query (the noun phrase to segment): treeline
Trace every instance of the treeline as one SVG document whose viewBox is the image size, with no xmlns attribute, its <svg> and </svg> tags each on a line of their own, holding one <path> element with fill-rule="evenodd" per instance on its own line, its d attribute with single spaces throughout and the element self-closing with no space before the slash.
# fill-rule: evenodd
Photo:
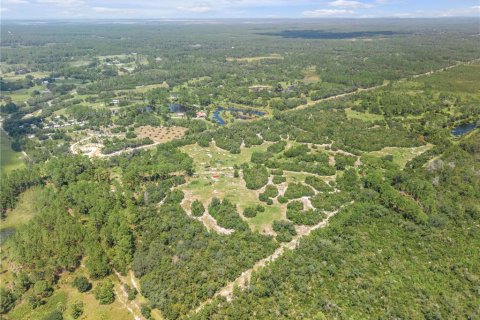
<svg viewBox="0 0 480 320">
<path fill-rule="evenodd" d="M 18 197 L 22 192 L 33 186 L 43 184 L 43 179 L 39 167 L 36 166 L 28 168 L 15 170 L 9 173 L 2 174 L 2 178 L 0 184 L 0 205 L 2 217 L 3 219 L 8 209 L 13 209 L 17 203 Z"/>
</svg>

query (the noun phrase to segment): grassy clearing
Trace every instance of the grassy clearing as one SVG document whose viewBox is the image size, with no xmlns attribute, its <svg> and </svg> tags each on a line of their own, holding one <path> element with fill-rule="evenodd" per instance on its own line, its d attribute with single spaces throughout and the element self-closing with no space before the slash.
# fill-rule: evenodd
<svg viewBox="0 0 480 320">
<path fill-rule="evenodd" d="M 423 146 L 410 148 L 396 147 L 386 147 L 381 150 L 368 153 L 373 156 L 383 157 L 387 155 L 393 155 L 393 162 L 403 169 L 408 161 L 425 152 L 434 146 L 430 144 L 428 144 Z"/>
<path fill-rule="evenodd" d="M 248 148 L 242 148 L 240 154 L 232 154 L 229 152 L 219 148 L 212 144 L 208 147 L 201 147 L 195 144 L 183 147 L 180 149 L 194 159 L 196 172 L 202 173 L 207 170 L 212 171 L 216 168 L 223 168 L 227 167 L 229 168 L 250 161 L 252 153 L 256 151 L 266 151 L 267 147 L 272 143 L 265 143 L 259 146 L 255 146 Z"/>
<path fill-rule="evenodd" d="M 84 304 L 84 313 L 81 318 L 84 320 L 109 319 L 128 320 L 132 319 L 132 315 L 127 310 L 119 301 L 118 296 L 112 304 L 108 305 L 100 305 L 93 295 L 92 291 L 85 293 L 81 293 L 71 285 L 75 277 L 79 275 L 86 275 L 85 269 L 81 268 L 73 273 L 69 273 L 62 275 L 52 296 L 46 299 L 46 304 L 33 310 L 25 301 L 16 306 L 14 310 L 9 313 L 9 319 L 14 320 L 19 319 L 42 319 L 53 311 L 62 306 L 67 307 L 64 315 L 64 319 L 73 319 L 70 315 L 72 305 L 77 301 L 82 301 Z M 112 276 L 112 279 L 118 288 L 119 285 L 118 280 Z M 96 283 L 94 282 L 94 288 Z"/>
<path fill-rule="evenodd" d="M 269 60 L 273 59 L 274 60 L 283 60 L 284 58 L 282 55 L 278 54 L 272 54 L 264 56 L 248 57 L 238 58 L 232 57 L 228 57 L 227 56 L 226 61 L 231 62 L 255 62 L 263 60 Z"/>
<path fill-rule="evenodd" d="M 6 219 L 1 222 L 0 229 L 1 230 L 9 228 L 17 228 L 22 225 L 26 223 L 36 215 L 38 211 L 37 208 L 36 201 L 44 190 L 42 187 L 34 187 L 22 193 L 19 198 L 16 208 L 8 212 Z"/>
<path fill-rule="evenodd" d="M 307 84 L 314 83 L 320 81 L 320 77 L 318 75 L 316 71 L 316 67 L 314 66 L 310 66 L 312 67 L 309 67 L 305 70 L 304 75 L 303 82 Z"/>
<path fill-rule="evenodd" d="M 360 112 L 355 111 L 349 108 L 345 109 L 346 114 L 348 119 L 358 119 L 367 122 L 371 122 L 379 120 L 384 120 L 384 117 L 381 115 L 368 113 Z"/>
<path fill-rule="evenodd" d="M 249 223 L 254 230 L 260 232 L 264 232 L 270 229 L 272 222 L 276 220 L 285 220 L 286 218 L 282 213 L 281 207 L 277 205 L 273 205 L 269 206 L 265 206 L 265 211 L 257 213 L 256 217 L 248 219 Z"/>
<path fill-rule="evenodd" d="M 4 131 L 0 129 L 0 172 L 2 173 L 9 172 L 13 170 L 21 168 L 25 166 L 24 162 L 22 160 L 22 153 L 14 151 L 11 147 L 11 141 L 8 135 Z"/>
<path fill-rule="evenodd" d="M 233 166 L 249 161 L 254 151 L 264 151 L 268 147 L 269 143 L 265 143 L 262 145 L 249 148 L 243 148 L 240 154 L 234 155 L 228 152 L 218 148 L 212 144 L 207 148 L 200 147 L 196 145 L 183 146 L 182 151 L 190 155 L 194 160 L 198 176 L 194 178 L 187 184 L 182 189 L 189 192 L 192 196 L 191 200 L 198 199 L 207 207 L 211 197 L 226 198 L 238 205 L 238 209 L 242 212 L 247 207 L 260 204 L 266 205 L 258 200 L 258 191 L 250 190 L 245 187 L 245 183 L 243 178 L 233 178 Z M 272 205 L 274 206 L 265 206 L 265 212 L 260 213 L 254 218 L 248 220 L 249 224 L 252 229 L 260 232 L 271 228 L 271 223 L 275 220 L 283 218 L 280 206 Z"/>
</svg>

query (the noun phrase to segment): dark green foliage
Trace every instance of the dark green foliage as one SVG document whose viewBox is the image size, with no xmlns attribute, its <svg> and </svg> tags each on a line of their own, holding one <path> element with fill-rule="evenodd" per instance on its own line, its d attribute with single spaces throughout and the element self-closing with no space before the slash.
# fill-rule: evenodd
<svg viewBox="0 0 480 320">
<path fill-rule="evenodd" d="M 57 310 L 55 310 L 43 317 L 42 320 L 63 320 L 63 313 L 61 311 Z"/>
<path fill-rule="evenodd" d="M 256 165 L 251 167 L 245 166 L 243 169 L 243 177 L 246 183 L 246 186 L 248 189 L 257 190 L 259 189 L 268 183 L 269 174 L 267 168 L 261 165 Z"/>
<path fill-rule="evenodd" d="M 129 284 L 124 284 L 123 287 L 126 293 L 127 293 L 127 297 L 129 301 L 131 301 L 135 299 L 138 293 L 137 289 L 128 285 Z"/>
<path fill-rule="evenodd" d="M 235 205 L 231 203 L 227 198 L 220 202 L 217 198 L 213 198 L 209 206 L 208 210 L 210 215 L 215 218 L 218 224 L 223 227 L 228 229 L 243 230 L 248 230 L 248 224 L 242 220 L 238 213 Z"/>
<path fill-rule="evenodd" d="M 271 153 L 278 153 L 282 152 L 285 148 L 287 144 L 287 142 L 285 141 L 280 141 L 270 145 L 267 149 L 267 151 Z"/>
<path fill-rule="evenodd" d="M 16 296 L 9 290 L 3 287 L 0 287 L 0 314 L 5 314 L 9 312 L 15 305 L 16 300 Z"/>
<path fill-rule="evenodd" d="M 343 192 L 327 193 L 320 193 L 311 198 L 311 202 L 314 207 L 320 210 L 325 211 L 333 211 L 352 200 L 351 194 L 341 191 Z"/>
<path fill-rule="evenodd" d="M 275 198 L 278 194 L 278 190 L 276 186 L 272 185 L 267 185 L 265 189 L 264 194 L 269 198 Z"/>
<path fill-rule="evenodd" d="M 315 176 L 307 176 L 305 179 L 305 183 L 311 186 L 320 192 L 329 192 L 333 191 L 333 188 L 330 186 L 320 178 Z"/>
<path fill-rule="evenodd" d="M 274 177 L 273 175 L 272 182 L 275 184 L 280 184 L 284 182 L 286 182 L 286 177 L 277 175 L 275 175 Z"/>
<path fill-rule="evenodd" d="M 260 208 L 265 209 L 261 206 L 251 206 L 251 207 L 244 208 L 243 215 L 248 218 L 252 218 L 256 216 L 259 211 L 258 209 Z"/>
<path fill-rule="evenodd" d="M 338 170 L 343 170 L 348 166 L 353 166 L 355 163 L 357 158 L 353 156 L 346 155 L 341 153 L 336 153 L 335 156 L 335 168 Z"/>
<path fill-rule="evenodd" d="M 274 220 L 272 224 L 273 230 L 277 233 L 276 240 L 280 242 L 290 242 L 296 234 L 297 234 L 293 224 L 291 222 L 282 220 Z"/>
<path fill-rule="evenodd" d="M 93 293 L 95 297 L 99 302 L 100 304 L 105 305 L 113 303 L 115 299 L 114 286 L 114 285 L 109 279 L 108 281 L 102 282 L 96 285 L 94 289 L 93 288 Z"/>
<path fill-rule="evenodd" d="M 152 302 L 154 307 L 161 309 L 164 316 L 169 319 L 173 319 L 185 314 L 206 299 L 214 294 L 216 290 L 225 284 L 227 280 L 231 280 L 250 267 L 258 260 L 274 251 L 276 246 L 269 237 L 250 232 L 247 226 L 246 231 L 238 230 L 226 237 L 213 232 L 207 233 L 202 223 L 188 217 L 179 205 L 161 206 L 160 212 L 151 211 L 141 226 L 142 232 L 142 241 L 136 252 L 132 267 L 142 286 L 142 294 Z M 211 201 L 216 210 L 231 211 L 232 215 L 238 215 L 231 204 L 222 204 L 218 199 Z"/>
<path fill-rule="evenodd" d="M 279 203 L 284 204 L 288 202 L 289 200 L 289 199 L 283 196 L 279 196 L 277 199 Z"/>
<path fill-rule="evenodd" d="M 151 308 L 146 304 L 142 304 L 141 307 L 141 314 L 147 319 L 151 319 Z"/>
<path fill-rule="evenodd" d="M 357 173 L 355 169 L 351 168 L 346 170 L 345 170 L 342 176 L 337 176 L 336 183 L 338 188 L 345 191 L 352 192 L 358 192 L 360 185 L 360 181 Z"/>
<path fill-rule="evenodd" d="M 309 151 L 309 149 L 307 145 L 302 145 L 304 144 L 296 146 L 295 146 L 288 149 L 284 152 L 284 156 L 288 158 L 293 158 L 302 156 L 306 155 Z"/>
<path fill-rule="evenodd" d="M 192 215 L 196 217 L 199 217 L 203 215 L 205 211 L 205 209 L 203 205 L 203 203 L 196 199 L 192 204 L 191 209 Z"/>
<path fill-rule="evenodd" d="M 13 254 L 17 261 L 32 268 L 42 268 L 51 267 L 54 269 L 63 268 L 70 269 L 76 267 L 82 256 L 82 242 L 84 237 L 82 228 L 77 219 L 66 213 L 66 206 L 61 197 L 57 197 L 53 192 L 47 192 L 43 201 L 50 206 L 40 207 L 41 212 L 27 224 L 20 227 L 15 234 L 12 239 L 15 243 L 13 250 Z"/>
<path fill-rule="evenodd" d="M 84 312 L 84 306 L 83 302 L 79 301 L 77 301 L 72 305 L 71 310 L 71 315 L 73 319 L 77 319 L 81 317 Z"/>
<path fill-rule="evenodd" d="M 78 291 L 83 293 L 89 291 L 92 287 L 92 285 L 85 276 L 76 276 L 73 282 L 73 286 L 78 289 Z"/>
<path fill-rule="evenodd" d="M 304 206 L 302 202 L 298 201 L 292 201 L 287 206 L 287 218 L 295 224 L 302 225 L 314 225 L 318 223 L 325 218 L 325 214 L 318 209 L 314 209 L 304 210 Z"/>
<path fill-rule="evenodd" d="M 313 196 L 314 192 L 312 188 L 308 186 L 301 183 L 289 183 L 289 184 L 286 191 L 285 192 L 284 197 L 288 198 L 289 199 L 295 199 L 300 198 L 306 196 Z"/>
<path fill-rule="evenodd" d="M 16 204 L 19 194 L 31 187 L 42 183 L 42 181 L 39 168 L 35 167 L 34 168 L 30 168 L 18 170 L 14 170 L 14 171 L 8 174 L 2 174 L 2 178 L 0 184 L 0 206 L 1 212 L 3 217 L 6 210 L 14 208 Z"/>
<path fill-rule="evenodd" d="M 109 154 L 122 150 L 130 148 L 135 148 L 146 145 L 152 144 L 155 142 L 149 138 L 138 139 L 136 140 L 123 139 L 113 138 L 112 140 L 108 140 L 108 139 L 103 141 L 104 145 L 104 149 L 103 147 L 102 152 L 104 154 Z M 131 137 L 132 135 L 134 133 L 129 133 Z M 128 139 L 128 135 L 127 133 L 127 137 Z"/>
</svg>

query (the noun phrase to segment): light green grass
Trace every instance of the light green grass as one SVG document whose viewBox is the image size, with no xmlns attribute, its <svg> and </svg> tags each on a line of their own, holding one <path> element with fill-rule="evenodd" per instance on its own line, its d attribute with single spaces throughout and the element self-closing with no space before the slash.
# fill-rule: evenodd
<svg viewBox="0 0 480 320">
<path fill-rule="evenodd" d="M 11 228 L 17 228 L 22 225 L 26 223 L 34 217 L 38 212 L 37 208 L 36 201 L 41 195 L 41 193 L 45 190 L 41 187 L 34 187 L 27 190 L 20 195 L 19 200 L 16 207 L 12 210 L 7 213 L 5 220 L 1 221 L 0 226 L 0 230 Z"/>
<path fill-rule="evenodd" d="M 386 147 L 378 151 L 374 151 L 369 153 L 369 154 L 380 157 L 383 157 L 387 155 L 393 155 L 393 162 L 399 166 L 400 168 L 404 168 L 407 162 L 411 160 L 417 156 L 425 152 L 434 146 L 430 144 L 428 144 L 423 146 L 410 148 L 396 147 Z"/>
<path fill-rule="evenodd" d="M 275 59 L 279 60 L 283 60 L 285 58 L 279 54 L 273 53 L 275 54 L 272 54 L 264 56 L 248 57 L 239 58 L 229 57 L 225 59 L 229 62 L 256 62 L 264 60 L 275 60 Z"/>
<path fill-rule="evenodd" d="M 2 174 L 17 169 L 23 168 L 25 165 L 22 159 L 22 153 L 14 151 L 11 147 L 11 141 L 8 135 L 4 131 L 0 129 L 0 170 Z"/>
<path fill-rule="evenodd" d="M 349 108 L 348 108 L 344 110 L 346 114 L 348 119 L 357 119 L 368 122 L 371 122 L 379 120 L 384 120 L 384 118 L 382 115 L 367 113 L 355 111 Z"/>
<path fill-rule="evenodd" d="M 264 205 L 266 211 L 257 213 L 256 217 L 248 219 L 248 221 L 252 228 L 256 231 L 261 232 L 270 228 L 273 221 L 278 220 L 283 220 L 285 219 L 282 214 L 282 211 L 279 205 L 274 205 L 267 206 L 269 205 Z"/>
<path fill-rule="evenodd" d="M 14 320 L 19 319 L 42 319 L 51 312 L 55 310 L 62 305 L 67 307 L 63 317 L 67 320 L 73 319 L 70 315 L 72 305 L 77 301 L 82 301 L 84 304 L 84 313 L 81 318 L 84 320 L 108 319 L 129 320 L 133 318 L 127 310 L 119 301 L 118 296 L 113 303 L 109 305 L 100 305 L 93 295 L 92 291 L 85 293 L 81 293 L 76 289 L 71 286 L 74 278 L 79 275 L 86 275 L 85 269 L 81 268 L 73 273 L 64 273 L 61 277 L 55 290 L 53 295 L 46 299 L 46 304 L 33 310 L 26 302 L 19 303 L 8 315 L 9 319 Z M 112 281 L 114 281 L 118 292 L 120 284 L 116 277 L 111 276 Z M 94 287 L 99 282 L 93 282 Z"/>
</svg>

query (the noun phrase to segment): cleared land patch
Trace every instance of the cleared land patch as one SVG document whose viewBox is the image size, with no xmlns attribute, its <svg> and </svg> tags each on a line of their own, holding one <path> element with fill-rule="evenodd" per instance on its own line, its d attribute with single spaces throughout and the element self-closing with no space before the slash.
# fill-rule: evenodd
<svg viewBox="0 0 480 320">
<path fill-rule="evenodd" d="M 226 61 L 231 62 L 255 62 L 263 60 L 271 60 L 271 59 L 275 60 L 275 59 L 279 60 L 283 60 L 285 58 L 279 54 L 271 54 L 269 55 L 264 56 L 248 57 L 238 58 L 232 57 L 228 57 L 227 56 Z"/>
<path fill-rule="evenodd" d="M 434 146 L 430 144 L 428 144 L 423 146 L 410 148 L 396 147 L 386 147 L 378 151 L 371 152 L 368 154 L 380 157 L 384 157 L 388 155 L 393 155 L 393 162 L 400 166 L 403 169 L 408 161 L 409 161 L 421 154 L 425 152 Z"/>
<path fill-rule="evenodd" d="M 135 129 L 135 131 L 139 138 L 143 139 L 144 138 L 149 138 L 157 143 L 163 143 L 183 137 L 187 129 L 186 128 L 173 126 L 174 127 L 158 127 L 146 126 L 142 126 Z"/>
<path fill-rule="evenodd" d="M 0 129 L 0 164 L 1 172 L 3 173 L 7 172 L 24 167 L 24 164 L 22 160 L 22 152 L 15 152 L 11 147 L 11 141 L 8 135 L 4 131 Z"/>
</svg>

